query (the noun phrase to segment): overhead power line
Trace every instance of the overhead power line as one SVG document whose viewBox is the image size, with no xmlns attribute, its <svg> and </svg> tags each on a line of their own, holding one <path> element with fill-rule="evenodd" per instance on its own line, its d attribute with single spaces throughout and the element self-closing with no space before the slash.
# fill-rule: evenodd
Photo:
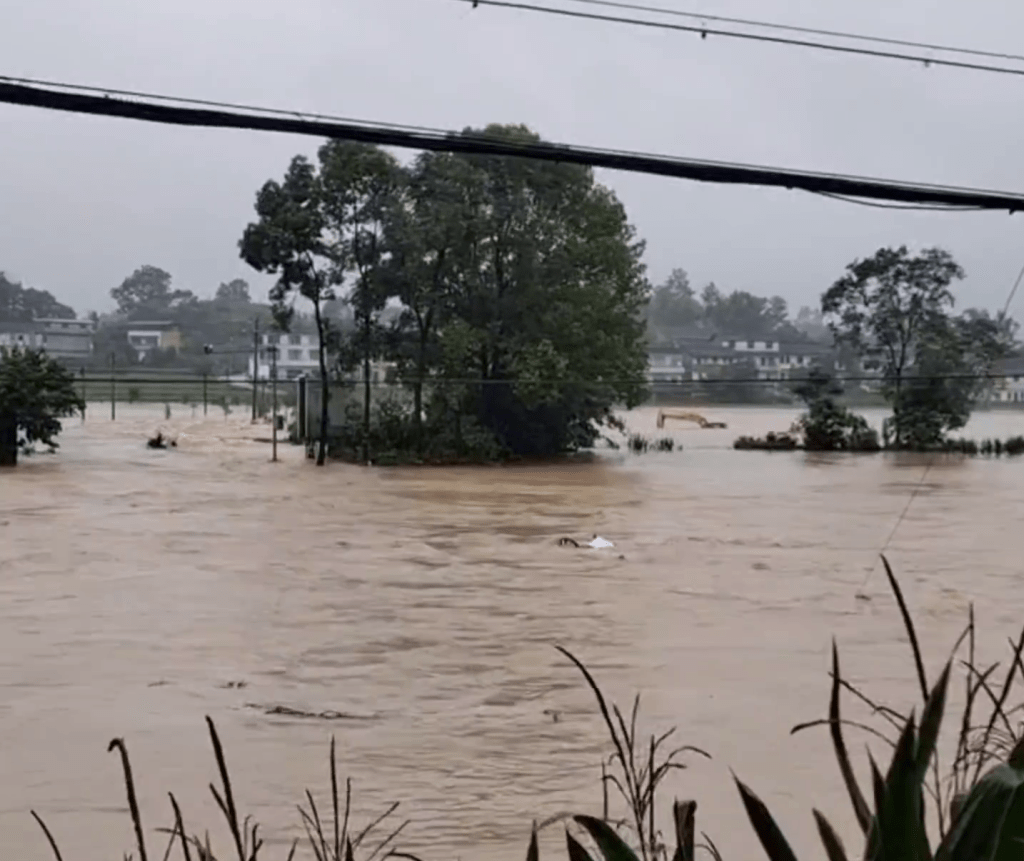
<svg viewBox="0 0 1024 861">
<path fill-rule="evenodd" d="M 705 14 L 661 6 L 644 5 L 616 0 L 565 0 L 583 5 L 657 14 L 706 22 L 710 21 L 787 32 L 846 39 L 847 40 L 906 47 L 939 52 L 1024 62 L 1024 55 L 894 38 L 878 36 L 749 19 Z"/>
<path fill-rule="evenodd" d="M 903 61 L 968 70 L 1019 76 L 1024 76 L 1024 68 L 1019 68 L 939 58 L 884 50 L 864 48 L 800 39 L 741 32 L 703 26 L 677 24 L 649 19 L 610 15 L 542 5 L 514 0 L 458 0 L 475 6 L 486 6 L 547 14 L 564 17 L 697 34 L 703 38 L 715 36 L 794 47 L 808 48 L 845 54 Z"/>
<path fill-rule="evenodd" d="M 186 101 L 138 93 L 146 101 L 97 95 L 97 87 L 85 92 L 73 85 L 28 86 L 15 78 L 0 76 L 0 102 L 79 114 L 117 117 L 181 126 L 269 131 L 352 141 L 424 151 L 525 158 L 717 183 L 756 185 L 862 198 L 946 207 L 953 211 L 971 210 L 1024 211 L 1024 194 L 818 173 L 591 148 L 544 142 L 515 142 L 488 135 L 424 129 L 419 130 L 359 122 L 304 118 L 301 113 L 249 108 L 246 112 L 211 107 L 235 108 L 227 104 L 205 101 L 205 108 L 156 103 L 160 101 Z"/>
</svg>

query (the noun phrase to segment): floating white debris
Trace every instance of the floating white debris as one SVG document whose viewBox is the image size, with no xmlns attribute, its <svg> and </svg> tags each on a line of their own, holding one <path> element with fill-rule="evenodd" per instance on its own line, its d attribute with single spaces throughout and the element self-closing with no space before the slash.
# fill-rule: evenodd
<svg viewBox="0 0 1024 861">
<path fill-rule="evenodd" d="M 588 543 L 588 546 L 595 549 L 611 548 L 615 547 L 613 543 L 599 536 L 595 535 L 592 541 Z"/>
</svg>

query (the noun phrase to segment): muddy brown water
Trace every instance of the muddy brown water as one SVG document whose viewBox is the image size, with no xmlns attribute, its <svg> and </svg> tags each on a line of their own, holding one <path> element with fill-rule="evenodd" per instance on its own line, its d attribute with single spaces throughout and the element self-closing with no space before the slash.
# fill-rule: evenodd
<svg viewBox="0 0 1024 861">
<path fill-rule="evenodd" d="M 288 445 L 269 463 L 268 430 L 235 415 L 163 417 L 163 407 L 121 406 L 116 423 L 96 404 L 85 423 L 69 421 L 59 456 L 36 456 L 0 476 L 0 839 L 4 856 L 34 861 L 50 854 L 28 811 L 43 813 L 69 856 L 88 861 L 118 857 L 133 846 L 118 759 L 105 748 L 112 736 L 123 736 L 133 757 L 146 829 L 169 825 L 168 789 L 177 793 L 193 828 L 224 838 L 205 787 L 216 776 L 202 717 L 211 715 L 221 729 L 240 807 L 262 821 L 272 859 L 300 832 L 297 805 L 306 787 L 325 799 L 328 738 L 335 733 L 342 773 L 353 777 L 357 821 L 364 822 L 394 799 L 410 822 L 401 845 L 428 858 L 521 858 L 533 820 L 564 810 L 600 811 L 599 760 L 608 749 L 591 696 L 553 645 L 564 645 L 586 661 L 611 696 L 624 703 L 642 691 L 642 728 L 677 726 L 680 741 L 704 747 L 715 757 L 673 777 L 659 814 L 667 826 L 671 794 L 699 799 L 698 820 L 727 857 L 756 857 L 755 844 L 729 777 L 730 768 L 762 794 L 801 851 L 819 852 L 809 808 L 825 810 L 854 846 L 851 815 L 823 730 L 789 736 L 793 724 L 825 714 L 830 639 L 837 636 L 848 672 L 895 705 L 910 706 L 916 693 L 906 643 L 877 558 L 913 492 L 918 491 L 887 550 L 908 592 L 933 669 L 945 658 L 972 600 L 988 630 L 981 644 L 994 656 L 1024 618 L 1018 531 L 1024 495 L 1024 461 L 932 459 L 882 456 L 844 457 L 731 451 L 735 435 L 786 429 L 793 411 L 708 408 L 707 416 L 729 422 L 727 431 L 669 427 L 684 451 L 642 457 L 610 452 L 572 464 L 470 469 L 368 469 L 335 463 L 319 471 Z M 1020 413 L 978 413 L 966 434 L 1007 436 L 1024 430 Z M 594 532 L 614 541 L 614 551 L 572 550 L 555 544 L 563 534 L 588 539 Z M 175 450 L 147 451 L 143 438 L 159 426 L 179 437 Z M 351 715 L 336 722 L 264 712 L 274 707 Z M 631 427 L 656 435 L 653 409 L 628 415 Z M 554 833 L 548 854 L 565 852 Z"/>
</svg>

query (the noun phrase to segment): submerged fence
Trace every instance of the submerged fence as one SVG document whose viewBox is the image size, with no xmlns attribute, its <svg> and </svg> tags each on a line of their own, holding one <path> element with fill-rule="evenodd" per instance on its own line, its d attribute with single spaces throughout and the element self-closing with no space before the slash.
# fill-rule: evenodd
<svg viewBox="0 0 1024 861">
<path fill-rule="evenodd" d="M 76 386 L 82 399 L 94 410 L 97 404 L 110 405 L 110 418 L 116 419 L 118 404 L 162 404 L 170 409 L 183 406 L 203 415 L 218 411 L 228 414 L 249 415 L 253 418 L 268 416 L 272 410 L 274 398 L 274 386 L 272 381 L 265 379 L 226 378 L 207 374 L 183 372 L 179 369 L 163 372 L 153 369 L 138 372 L 130 371 L 110 373 L 80 372 L 76 377 Z M 296 392 L 294 382 L 278 379 L 276 395 L 279 407 L 285 409 L 295 405 Z"/>
</svg>

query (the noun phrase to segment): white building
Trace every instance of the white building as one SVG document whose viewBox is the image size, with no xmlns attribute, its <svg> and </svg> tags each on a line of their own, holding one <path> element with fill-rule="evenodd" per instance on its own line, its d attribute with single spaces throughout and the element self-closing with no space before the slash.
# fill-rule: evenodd
<svg viewBox="0 0 1024 861">
<path fill-rule="evenodd" d="M 128 328 L 126 335 L 128 343 L 136 353 L 139 361 L 143 362 L 147 354 L 156 349 L 180 349 L 182 345 L 181 333 L 177 326 L 171 321 L 132 321 L 127 324 Z"/>
<path fill-rule="evenodd" d="M 273 360 L 269 347 L 277 347 L 276 361 L 279 379 L 293 380 L 300 376 L 319 376 L 319 341 L 316 335 L 273 332 L 261 334 L 255 372 L 258 379 L 270 379 Z M 250 356 L 248 362 L 248 374 L 251 379 L 254 373 L 254 359 Z"/>
<path fill-rule="evenodd" d="M 702 380 L 720 377 L 725 366 L 744 364 L 752 366 L 751 375 L 764 380 L 783 380 L 819 364 L 831 371 L 835 366 L 835 352 L 831 347 L 813 342 L 802 343 L 710 337 L 680 339 L 670 344 L 655 346 L 649 350 L 649 373 L 653 382 L 676 382 L 684 380 Z"/>
<path fill-rule="evenodd" d="M 1013 404 L 1024 404 L 1024 358 L 1008 358 L 995 363 L 991 372 L 999 377 L 994 379 L 990 396 L 991 402 Z"/>
</svg>

